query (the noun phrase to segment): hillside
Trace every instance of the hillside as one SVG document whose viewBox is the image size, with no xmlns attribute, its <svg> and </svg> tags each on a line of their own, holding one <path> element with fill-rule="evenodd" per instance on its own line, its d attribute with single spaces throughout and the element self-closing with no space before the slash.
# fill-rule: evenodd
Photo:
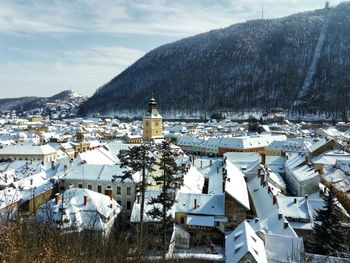
<svg viewBox="0 0 350 263">
<path fill-rule="evenodd" d="M 0 112 L 6 115 L 6 112 L 15 111 L 17 112 L 18 116 L 36 115 L 37 114 L 45 116 L 49 116 L 56 118 L 62 117 L 75 116 L 81 103 L 85 101 L 87 97 L 84 97 L 70 90 L 66 90 L 51 97 L 26 97 L 18 98 L 0 99 Z"/>
<path fill-rule="evenodd" d="M 230 26 L 226 28 L 212 31 L 162 46 L 151 51 L 109 82 L 97 90 L 95 94 L 80 107 L 80 114 L 87 115 L 98 113 L 103 115 L 142 114 L 147 106 L 147 101 L 152 93 L 158 102 L 160 109 L 165 116 L 186 114 L 197 115 L 211 113 L 215 111 L 225 111 L 234 112 L 253 109 L 263 111 L 271 108 L 280 107 L 291 112 L 308 112 L 317 113 L 322 112 L 343 117 L 349 109 L 350 93 L 350 3 L 346 2 L 328 10 L 325 9 L 302 13 L 278 19 L 256 20 Z"/>
</svg>

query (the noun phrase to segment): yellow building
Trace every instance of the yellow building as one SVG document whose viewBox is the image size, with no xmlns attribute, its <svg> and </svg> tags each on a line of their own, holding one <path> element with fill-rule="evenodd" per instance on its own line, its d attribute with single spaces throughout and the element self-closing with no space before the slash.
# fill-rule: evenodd
<svg viewBox="0 0 350 263">
<path fill-rule="evenodd" d="M 148 141 L 156 139 L 162 139 L 163 137 L 163 130 L 162 117 L 159 113 L 157 109 L 157 105 L 155 99 L 151 98 L 149 102 L 149 108 L 146 116 L 144 117 L 143 122 L 143 139 L 144 141 Z"/>
</svg>

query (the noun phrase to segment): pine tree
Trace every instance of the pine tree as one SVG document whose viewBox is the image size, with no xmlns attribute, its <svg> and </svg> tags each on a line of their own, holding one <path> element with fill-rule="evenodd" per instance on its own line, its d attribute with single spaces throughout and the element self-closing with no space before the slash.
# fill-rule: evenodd
<svg viewBox="0 0 350 263">
<path fill-rule="evenodd" d="M 147 214 L 151 216 L 155 220 L 160 222 L 158 226 L 159 228 L 159 232 L 162 233 L 162 245 L 161 243 L 163 261 L 165 261 L 165 257 L 168 245 L 167 238 L 167 234 L 172 227 L 174 220 L 168 211 L 174 206 L 176 195 L 176 191 L 180 186 L 183 180 L 183 176 L 187 169 L 176 163 L 176 159 L 180 154 L 174 150 L 168 142 L 164 142 L 158 145 L 158 156 L 157 165 L 161 174 L 153 177 L 157 184 L 161 186 L 161 190 L 159 196 L 151 199 L 148 203 L 149 205 L 153 205 L 153 207 Z"/>
<path fill-rule="evenodd" d="M 341 226 L 342 212 L 338 206 L 338 202 L 336 198 L 334 189 L 333 185 L 331 185 L 327 194 L 322 197 L 325 203 L 323 209 L 318 209 L 314 215 L 313 239 L 310 243 L 310 247 L 313 253 L 325 255 L 335 256 L 339 256 L 344 252 L 346 248 L 344 245 L 345 237 L 346 233 L 345 229 Z"/>
<path fill-rule="evenodd" d="M 139 183 L 139 188 L 141 192 L 140 217 L 140 222 L 138 232 L 138 240 L 137 245 L 139 253 L 141 252 L 142 243 L 143 237 L 143 229 L 144 205 L 146 185 L 146 172 L 153 172 L 153 166 L 155 162 L 155 158 L 151 154 L 155 147 L 151 144 L 140 144 L 142 145 L 132 147 L 127 150 L 121 150 L 118 155 L 118 157 L 120 160 L 122 168 L 126 167 L 130 169 L 125 171 L 123 179 L 130 178 L 137 172 L 141 172 L 142 178 L 140 185 Z"/>
</svg>

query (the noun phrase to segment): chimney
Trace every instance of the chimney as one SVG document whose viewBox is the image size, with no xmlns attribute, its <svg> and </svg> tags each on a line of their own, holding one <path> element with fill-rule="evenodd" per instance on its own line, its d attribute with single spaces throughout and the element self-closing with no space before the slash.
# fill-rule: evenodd
<svg viewBox="0 0 350 263">
<path fill-rule="evenodd" d="M 278 218 L 279 220 L 282 219 L 283 214 L 280 212 L 278 214 Z"/>
<path fill-rule="evenodd" d="M 88 196 L 86 195 L 84 195 L 84 206 L 86 206 L 88 202 Z"/>
<path fill-rule="evenodd" d="M 136 198 L 137 198 L 136 201 L 136 203 L 140 204 L 140 199 L 141 195 L 139 193 Z"/>
<path fill-rule="evenodd" d="M 4 175 L 4 181 L 6 185 L 8 179 L 7 174 Z"/>
<path fill-rule="evenodd" d="M 210 160 L 210 166 L 212 166 L 212 160 Z"/>
<path fill-rule="evenodd" d="M 294 204 L 298 203 L 297 202 L 297 198 L 294 198 Z"/>
<path fill-rule="evenodd" d="M 113 190 L 110 188 L 106 188 L 105 191 L 105 195 L 109 196 L 112 201 L 113 195 Z"/>
<path fill-rule="evenodd" d="M 273 196 L 273 204 L 274 206 L 277 202 L 277 200 L 276 196 Z"/>
<path fill-rule="evenodd" d="M 194 199 L 194 209 L 198 208 L 197 207 L 197 199 Z"/>
<path fill-rule="evenodd" d="M 288 222 L 289 221 L 284 221 L 284 229 L 288 228 L 288 224 L 289 226 Z"/>
<path fill-rule="evenodd" d="M 308 194 L 305 194 L 305 200 L 309 199 L 308 198 Z"/>
<path fill-rule="evenodd" d="M 55 195 L 55 204 L 58 204 L 60 201 L 60 195 L 61 194 L 57 193 Z"/>
<path fill-rule="evenodd" d="M 264 164 L 265 166 L 266 162 L 266 154 L 263 153 L 262 156 L 262 164 Z"/>
<path fill-rule="evenodd" d="M 262 174 L 260 177 L 260 184 L 263 185 L 264 183 L 264 176 Z"/>
</svg>

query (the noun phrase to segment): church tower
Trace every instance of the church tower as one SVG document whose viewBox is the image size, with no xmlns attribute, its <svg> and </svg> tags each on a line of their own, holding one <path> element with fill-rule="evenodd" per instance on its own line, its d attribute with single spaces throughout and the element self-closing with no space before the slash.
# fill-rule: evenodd
<svg viewBox="0 0 350 263">
<path fill-rule="evenodd" d="M 143 140 L 145 141 L 149 141 L 155 139 L 162 139 L 163 137 L 163 130 L 162 117 L 159 113 L 157 109 L 157 105 L 155 99 L 151 98 L 148 104 L 148 110 L 146 115 L 143 120 Z"/>
</svg>

